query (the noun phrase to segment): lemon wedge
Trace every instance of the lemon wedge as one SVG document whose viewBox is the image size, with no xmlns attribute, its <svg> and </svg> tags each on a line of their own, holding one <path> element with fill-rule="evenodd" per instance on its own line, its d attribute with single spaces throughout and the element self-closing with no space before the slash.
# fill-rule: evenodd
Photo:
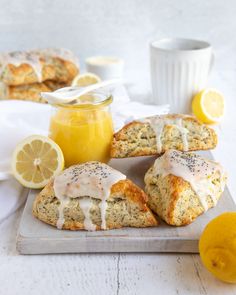
<svg viewBox="0 0 236 295">
<path fill-rule="evenodd" d="M 225 282 L 232 283 L 236 283 L 236 212 L 227 212 L 222 214 L 210 221 L 206 227 L 201 235 L 199 243 L 199 250 L 201 259 L 206 268 L 215 276 L 219 279 Z"/>
<path fill-rule="evenodd" d="M 87 72 L 87 73 L 82 74 L 75 77 L 72 82 L 72 86 L 86 87 L 86 86 L 94 84 L 101 82 L 101 78 L 98 76 L 92 73 Z"/>
<path fill-rule="evenodd" d="M 214 89 L 206 89 L 202 91 L 195 95 L 192 101 L 192 110 L 194 114 L 198 119 L 204 123 L 206 123 L 211 124 L 220 122 L 224 114 L 225 106 L 225 101 L 223 95 L 218 91 Z"/>
<path fill-rule="evenodd" d="M 12 172 L 15 177 L 23 186 L 36 189 L 44 187 L 52 177 L 56 175 L 63 170 L 64 166 L 64 159 L 63 154 L 60 148 L 54 141 L 47 137 L 38 135 L 34 135 L 28 137 L 18 144 L 15 149 L 13 153 L 12 160 Z"/>
</svg>

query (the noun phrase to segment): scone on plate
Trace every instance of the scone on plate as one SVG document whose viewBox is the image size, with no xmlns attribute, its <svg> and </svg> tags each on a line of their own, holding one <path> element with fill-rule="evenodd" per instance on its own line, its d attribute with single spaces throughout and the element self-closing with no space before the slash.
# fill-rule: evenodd
<svg viewBox="0 0 236 295">
<path fill-rule="evenodd" d="M 168 224 L 178 226 L 186 225 L 195 220 L 198 216 L 216 205 L 224 189 L 226 181 L 226 174 L 220 164 L 203 158 L 201 156 L 191 153 L 186 153 L 175 150 L 169 150 L 155 161 L 154 165 L 148 170 L 145 176 L 145 190 L 148 195 L 148 204 L 152 210 Z"/>
<path fill-rule="evenodd" d="M 114 136 L 111 148 L 111 157 L 116 158 L 120 158 L 161 154 L 170 149 L 174 149 L 184 151 L 205 150 L 214 148 L 217 143 L 217 136 L 214 130 L 203 124 L 193 117 L 191 116 L 176 114 L 171 114 L 167 115 L 155 116 L 134 121 L 124 126 L 121 130 L 114 134 Z"/>
<path fill-rule="evenodd" d="M 150 209 L 146 206 L 147 200 L 147 196 L 142 190 L 129 180 L 120 172 L 103 163 L 92 161 L 84 164 L 72 166 L 65 170 L 47 185 L 39 194 L 36 198 L 33 205 L 33 215 L 42 221 L 61 229 L 78 230 L 83 229 L 92 231 L 97 230 L 114 229 L 124 227 L 149 227 L 157 225 L 157 221 Z"/>
</svg>

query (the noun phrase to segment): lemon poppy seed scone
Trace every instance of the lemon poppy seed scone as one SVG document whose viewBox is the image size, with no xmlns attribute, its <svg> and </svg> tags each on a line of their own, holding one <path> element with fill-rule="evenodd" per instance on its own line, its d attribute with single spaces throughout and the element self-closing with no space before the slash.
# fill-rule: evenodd
<svg viewBox="0 0 236 295">
<path fill-rule="evenodd" d="M 79 67 L 77 59 L 68 49 L 41 49 L 39 50 L 25 51 L 21 51 L 5 53 L 0 53 L 0 98 L 3 99 L 26 100 L 43 103 L 47 102 L 40 96 L 41 92 L 49 92 L 70 85 L 75 76 L 79 73 Z"/>
<path fill-rule="evenodd" d="M 87 162 L 87 163 L 73 166 L 65 170 L 47 185 L 35 199 L 33 207 L 33 215 L 42 221 L 61 229 L 77 230 L 82 229 L 93 231 L 98 230 L 112 229 L 124 227 L 145 227 L 156 226 L 157 222 L 150 209 L 146 205 L 147 199 L 147 195 L 138 187 L 129 180 L 123 174 L 107 165 L 99 162 Z"/>
<path fill-rule="evenodd" d="M 186 153 L 174 150 L 169 150 L 155 161 L 154 165 L 148 170 L 145 176 L 145 190 L 148 195 L 148 204 L 152 210 L 168 224 L 178 226 L 187 225 L 196 219 L 196 217 L 208 210 L 210 208 L 216 206 L 218 200 L 223 192 L 226 181 L 226 174 L 220 164 L 203 158 L 198 155 L 191 153 Z"/>
<path fill-rule="evenodd" d="M 59 82 L 67 82 L 72 81 L 74 77 L 78 74 L 79 70 L 78 60 L 72 53 L 72 52 L 66 49 L 54 49 L 50 48 L 48 49 L 43 49 L 28 51 L 20 51 L 5 53 L 0 54 L 0 79 L 4 84 L 9 85 L 22 85 L 36 83 L 40 83 L 46 80 L 53 80 Z"/>
<path fill-rule="evenodd" d="M 9 85 L 3 84 L 5 83 L 0 83 L 0 96 L 2 99 L 17 100 L 24 100 L 43 103 L 47 103 L 46 102 L 43 98 L 42 99 L 41 92 L 49 92 L 67 86 L 67 84 L 63 83 L 59 83 L 55 81 L 48 80 L 41 83 L 36 83 L 21 85 L 15 86 Z"/>
<path fill-rule="evenodd" d="M 205 150 L 214 148 L 217 143 L 217 136 L 214 130 L 203 124 L 193 117 L 191 116 L 175 114 L 171 114 L 169 115 L 163 115 L 150 117 L 134 121 L 124 126 L 121 130 L 114 134 L 111 150 L 111 157 L 116 158 L 120 158 L 129 157 L 161 154 L 167 150 L 174 149 L 184 151 Z"/>
</svg>

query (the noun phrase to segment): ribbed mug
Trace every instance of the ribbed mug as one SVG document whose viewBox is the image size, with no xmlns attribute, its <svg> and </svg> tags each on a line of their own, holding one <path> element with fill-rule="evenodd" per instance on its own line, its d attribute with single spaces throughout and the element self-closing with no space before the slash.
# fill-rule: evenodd
<svg viewBox="0 0 236 295">
<path fill-rule="evenodd" d="M 171 112 L 178 113 L 191 113 L 191 101 L 193 96 L 198 92 L 205 88 L 207 83 L 209 74 L 213 64 L 213 57 L 212 48 L 210 44 L 204 41 L 177 38 L 175 39 L 164 39 L 151 42 L 150 47 L 150 63 L 153 99 L 156 104 L 169 104 Z"/>
</svg>

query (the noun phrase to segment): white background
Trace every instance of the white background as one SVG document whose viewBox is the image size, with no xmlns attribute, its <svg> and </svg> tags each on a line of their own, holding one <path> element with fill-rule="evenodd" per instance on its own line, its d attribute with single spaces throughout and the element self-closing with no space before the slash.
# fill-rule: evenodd
<svg viewBox="0 0 236 295">
<path fill-rule="evenodd" d="M 42 47 L 66 47 L 72 50 L 79 56 L 82 65 L 86 57 L 97 54 L 117 55 L 125 59 L 126 67 L 125 75 L 132 98 L 146 102 L 150 100 L 148 43 L 153 39 L 165 37 L 182 37 L 202 39 L 208 41 L 213 45 L 216 61 L 209 84 L 225 93 L 227 108 L 225 119 L 219 128 L 219 144 L 214 153 L 216 159 L 222 163 L 229 172 L 229 187 L 234 198 L 236 197 L 236 126 L 235 122 L 236 112 L 236 35 L 236 1 L 232 0 L 99 0 L 44 0 L 40 1 L 28 0 L 0 0 L 0 51 L 4 51 Z M 0 225 L 0 295 L 57 294 L 101 294 L 105 295 L 122 294 L 203 294 L 236 294 L 236 286 L 224 284 L 213 278 L 202 265 L 198 255 L 152 254 L 128 255 L 124 254 L 94 255 L 19 256 L 15 249 L 15 241 L 21 210 Z"/>
<path fill-rule="evenodd" d="M 148 45 L 151 40 L 164 37 L 182 37 L 202 39 L 211 42 L 215 50 L 216 60 L 215 70 L 236 70 L 236 39 L 234 35 L 236 31 L 236 2 L 231 0 L 122 0 L 20 0 L 0 0 L 0 51 L 46 47 L 67 47 L 74 51 L 80 58 L 82 66 L 85 58 L 92 55 L 103 54 L 116 55 L 124 58 L 126 63 L 126 77 L 129 82 L 143 81 L 142 85 L 135 85 L 136 89 L 142 88 L 142 93 L 146 93 L 149 89 L 149 72 L 148 68 L 149 58 L 149 50 Z"/>
</svg>

